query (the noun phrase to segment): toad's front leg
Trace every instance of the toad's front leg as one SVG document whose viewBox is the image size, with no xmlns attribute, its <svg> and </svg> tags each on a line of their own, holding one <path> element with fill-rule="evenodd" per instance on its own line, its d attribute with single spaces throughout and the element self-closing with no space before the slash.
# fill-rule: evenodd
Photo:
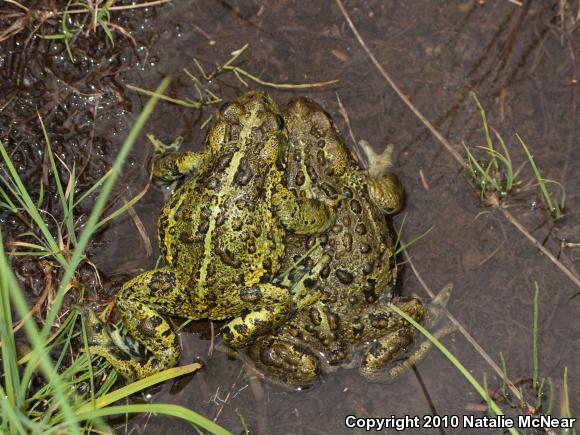
<svg viewBox="0 0 580 435">
<path fill-rule="evenodd" d="M 168 186 L 187 175 L 196 173 L 203 164 L 208 155 L 204 152 L 187 151 L 185 152 L 167 152 L 155 156 L 153 160 L 153 179 L 157 185 Z"/>
<path fill-rule="evenodd" d="M 225 325 L 222 329 L 224 341 L 230 346 L 236 348 L 247 346 L 258 338 L 276 329 L 295 312 L 316 302 L 321 296 L 318 284 L 319 276 L 330 260 L 329 255 L 323 255 L 321 260 L 309 271 L 305 273 L 289 288 L 273 283 L 258 284 L 249 288 L 242 288 L 237 294 L 241 301 L 231 301 L 235 305 L 241 306 L 247 304 L 241 316 L 235 318 Z"/>
</svg>

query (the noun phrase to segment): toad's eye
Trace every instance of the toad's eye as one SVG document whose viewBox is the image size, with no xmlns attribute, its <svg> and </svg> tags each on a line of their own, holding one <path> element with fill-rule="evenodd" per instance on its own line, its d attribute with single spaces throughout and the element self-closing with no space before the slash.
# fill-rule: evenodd
<svg viewBox="0 0 580 435">
<path fill-rule="evenodd" d="M 277 114 L 276 117 L 277 124 L 279 129 L 282 130 L 284 129 L 285 124 L 284 119 L 281 115 Z"/>
</svg>

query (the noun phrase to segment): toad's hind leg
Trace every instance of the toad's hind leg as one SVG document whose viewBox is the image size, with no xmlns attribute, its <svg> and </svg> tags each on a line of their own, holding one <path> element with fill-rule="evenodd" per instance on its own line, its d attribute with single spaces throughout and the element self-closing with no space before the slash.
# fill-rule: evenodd
<svg viewBox="0 0 580 435">
<path fill-rule="evenodd" d="M 381 378 L 387 366 L 403 354 L 413 342 L 414 329 L 412 325 L 396 313 L 385 303 L 380 303 L 371 307 L 361 318 L 365 332 L 372 336 L 378 337 L 371 343 L 370 347 L 364 354 L 360 371 L 363 376 L 373 379 Z M 417 298 L 405 301 L 398 301 L 397 306 L 416 321 L 421 322 L 426 312 L 425 307 Z"/>
<path fill-rule="evenodd" d="M 221 331 L 225 344 L 235 348 L 242 347 L 250 343 L 257 337 L 264 335 L 281 324 L 291 311 L 291 295 L 289 289 L 269 283 L 264 283 L 240 289 L 237 293 L 239 301 L 231 300 L 229 305 L 242 307 L 242 314 L 232 320 L 222 327 Z"/>
<path fill-rule="evenodd" d="M 411 347 L 415 328 L 391 309 L 388 304 L 383 304 L 372 307 L 365 318 L 370 327 L 382 329 L 386 332 L 373 342 L 364 355 L 360 371 L 362 375 L 372 380 L 383 381 L 391 380 L 406 372 L 410 367 L 424 358 L 432 345 L 431 341 L 424 338 L 415 346 Z M 400 300 L 392 302 L 394 305 L 424 327 L 432 331 L 432 335 L 439 339 L 454 331 L 456 326 L 448 322 L 444 322 L 446 315 L 446 306 L 449 299 L 452 287 L 449 285 L 442 289 L 426 307 L 418 299 Z"/>
<path fill-rule="evenodd" d="M 163 315 L 173 315 L 181 317 L 199 317 L 199 313 L 195 313 L 177 276 L 171 269 L 163 268 L 142 274 L 124 284 L 117 296 L 117 306 L 120 312 L 123 323 L 132 337 L 148 349 L 148 354 L 142 361 L 133 355 L 126 354 L 119 349 L 114 349 L 110 346 L 95 346 L 90 349 L 92 353 L 105 357 L 119 373 L 129 380 L 144 378 L 162 370 L 176 365 L 180 356 L 180 349 L 176 335 Z"/>
<path fill-rule="evenodd" d="M 254 368 L 272 382 L 297 388 L 303 388 L 312 385 L 315 381 L 320 371 L 320 363 L 318 358 L 299 345 L 278 337 L 267 337 L 248 347 L 247 354 L 251 361 Z"/>
</svg>

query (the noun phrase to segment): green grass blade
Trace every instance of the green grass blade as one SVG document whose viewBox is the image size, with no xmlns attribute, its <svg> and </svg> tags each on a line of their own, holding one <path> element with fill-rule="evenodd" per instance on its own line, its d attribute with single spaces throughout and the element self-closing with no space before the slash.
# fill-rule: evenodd
<svg viewBox="0 0 580 435">
<path fill-rule="evenodd" d="M 0 290 L 10 294 L 11 305 L 16 311 L 21 319 L 26 319 L 23 324 L 27 336 L 32 345 L 34 351 L 39 360 L 41 370 L 47 382 L 53 386 L 55 393 L 55 405 L 59 407 L 71 433 L 80 433 L 76 418 L 72 409 L 68 401 L 68 396 L 63 386 L 63 380 L 51 363 L 49 355 L 45 350 L 45 340 L 42 340 L 34 321 L 28 315 L 28 307 L 24 296 L 10 267 L 3 248 L 4 244 L 2 236 L 0 232 L 0 273 L 4 278 L 0 284 L 7 286 Z"/>
<path fill-rule="evenodd" d="M 129 209 L 131 208 L 144 196 L 148 189 L 148 186 L 130 200 L 117 209 L 113 212 L 102 219 L 97 225 L 97 229 L 104 225 L 111 220 L 125 213 Z"/>
<path fill-rule="evenodd" d="M 542 399 L 544 396 L 544 388 L 546 379 L 542 378 L 537 389 L 536 388 L 535 406 L 534 404 L 535 409 L 539 409 L 542 405 Z"/>
<path fill-rule="evenodd" d="M 533 388 L 535 393 L 537 393 L 538 381 L 539 370 L 538 333 L 539 309 L 539 287 L 537 282 L 535 280 L 534 284 L 533 309 Z"/>
<path fill-rule="evenodd" d="M 544 182 L 554 184 L 559 187 L 560 195 L 559 207 L 562 211 L 565 207 L 566 199 L 566 194 L 564 186 L 559 182 L 554 180 L 546 179 L 544 179 Z"/>
<path fill-rule="evenodd" d="M 160 413 L 176 417 L 183 419 L 212 433 L 218 435 L 231 435 L 233 434 L 205 417 L 191 410 L 181 406 L 166 404 L 132 404 L 128 405 L 113 406 L 95 410 L 85 411 L 77 416 L 82 420 L 121 414 L 132 413 Z"/>
<path fill-rule="evenodd" d="M 83 405 L 77 412 L 82 413 L 92 410 L 100 409 L 110 404 L 127 397 L 137 392 L 154 385 L 176 377 L 195 372 L 202 367 L 200 363 L 193 363 L 188 365 L 176 367 L 165 370 L 147 378 L 139 380 L 98 398 L 94 402 Z"/>
<path fill-rule="evenodd" d="M 9 210 L 10 210 L 15 213 L 17 213 L 18 209 L 14 203 L 12 201 L 10 197 L 4 189 L 0 186 L 0 195 L 3 197 L 4 201 L 2 205 Z M 3 181 L 3 177 L 0 176 L 0 181 Z"/>
<path fill-rule="evenodd" d="M 406 313 L 396 306 L 390 303 L 388 307 L 413 325 L 413 327 L 423 334 L 428 340 L 432 342 L 434 346 L 438 348 L 444 356 L 448 358 L 449 360 L 473 387 L 486 403 L 489 403 L 490 409 L 497 415 L 505 415 L 493 400 L 489 401 L 489 394 L 457 358 L 435 337 Z M 518 431 L 513 428 L 508 429 L 511 434 L 517 435 Z"/>
<path fill-rule="evenodd" d="M 101 191 L 85 224 L 85 228 L 81 234 L 68 266 L 65 270 L 61 283 L 56 293 L 51 309 L 47 315 L 46 322 L 40 334 L 41 339 L 46 340 L 58 313 L 65 295 L 68 284 L 73 277 L 76 269 L 84 254 L 84 251 L 97 226 L 99 219 L 106 205 L 113 186 L 117 179 L 128 154 L 136 140 L 140 132 L 153 110 L 158 98 L 153 96 L 147 103 L 130 131 L 128 136 L 124 142 L 114 163 L 111 169 L 111 175 L 105 180 Z M 155 92 L 162 93 L 167 87 L 169 83 L 169 79 L 165 78 Z"/>
<path fill-rule="evenodd" d="M 399 246 L 401 241 L 401 238 L 403 230 L 406 220 L 407 215 L 406 212 L 403 216 L 401 223 L 398 229 L 395 228 L 396 238 L 394 246 Z"/>
<path fill-rule="evenodd" d="M 493 408 L 493 400 L 492 400 L 490 395 L 486 394 L 487 400 L 486 398 L 486 403 L 488 408 L 488 412 L 492 417 L 492 418 L 497 416 Z M 487 375 L 484 371 L 483 378 L 483 388 L 486 392 L 489 391 L 487 376 Z"/>
<path fill-rule="evenodd" d="M 469 95 L 475 102 L 480 112 L 480 116 L 481 116 L 485 134 L 487 146 L 489 150 L 495 150 L 491 138 L 489 131 L 486 114 L 484 109 L 479 100 L 475 92 L 470 91 Z M 493 164 L 495 172 L 499 170 L 499 166 L 494 156 L 492 154 L 492 159 L 491 163 Z"/>
<path fill-rule="evenodd" d="M 70 45 L 69 40 L 73 35 L 69 30 L 67 24 L 68 16 L 69 16 L 68 12 L 72 2 L 73 1 L 69 0 L 66 6 L 63 11 L 61 22 L 61 30 L 64 37 L 64 42 L 69 58 L 73 63 L 75 62 Z"/>
<path fill-rule="evenodd" d="M 503 397 L 508 397 L 507 392 L 507 386 L 509 377 L 508 376 L 507 366 L 503 352 L 499 351 L 499 355 L 502 366 L 502 386 L 501 388 Z"/>
<path fill-rule="evenodd" d="M 66 215 L 68 210 L 68 205 L 62 183 L 52 150 L 52 146 L 42 118 L 37 111 L 37 114 L 46 144 L 46 151 L 48 155 L 51 167 L 57 190 L 58 195 L 61 205 L 64 214 Z"/>
<path fill-rule="evenodd" d="M 41 179 L 40 184 L 39 193 L 36 205 L 37 208 L 40 209 L 44 200 L 44 184 Z"/>
<path fill-rule="evenodd" d="M 198 101 L 178 99 L 159 94 L 158 90 L 152 91 L 145 89 L 132 85 L 127 85 L 126 87 L 131 90 L 151 97 L 157 97 L 162 100 L 187 108 L 198 109 L 203 106 L 203 101 Z"/>
<path fill-rule="evenodd" d="M 488 172 L 490 168 L 488 164 L 488 168 L 484 170 L 483 168 L 475 158 L 467 146 L 464 143 L 463 145 L 467 153 L 470 164 L 470 168 L 474 166 L 481 175 L 482 179 L 486 183 L 493 186 L 495 182 L 490 176 Z M 472 175 L 477 179 L 477 175 L 475 171 L 472 171 Z M 485 184 L 482 188 L 482 196 L 486 189 Z"/>
<path fill-rule="evenodd" d="M 512 190 L 514 181 L 513 166 L 511 161 L 511 157 L 503 139 L 500 134 L 496 130 L 494 132 L 503 150 L 504 154 L 497 152 L 498 156 L 501 156 L 501 159 L 505 166 L 507 171 L 506 178 L 506 193 L 508 193 Z"/>
<path fill-rule="evenodd" d="M 74 194 L 76 186 L 76 165 L 73 161 L 73 164 L 70 176 L 70 181 L 67 187 L 68 193 L 68 204 L 65 217 L 66 227 L 67 225 L 68 236 L 72 242 L 72 246 L 76 246 L 77 242 L 75 229 L 74 218 Z"/>
<path fill-rule="evenodd" d="M 549 391 L 547 394 L 548 398 L 548 402 L 547 407 L 543 408 L 544 410 L 545 408 L 545 414 L 550 415 L 552 414 L 553 405 L 554 397 L 554 384 L 551 378 L 548 378 L 548 385 Z"/>
<path fill-rule="evenodd" d="M 570 405 L 569 393 L 568 388 L 568 370 L 566 366 L 564 368 L 561 403 L 560 409 L 560 413 L 561 417 L 567 418 L 571 418 L 572 416 Z M 566 429 L 562 430 L 562 434 L 569 435 L 576 435 L 576 428 Z"/>
<path fill-rule="evenodd" d="M 81 203 L 91 194 L 97 189 L 101 186 L 106 179 L 111 174 L 111 170 L 109 170 L 98 180 L 87 190 L 81 195 L 79 199 L 76 200 L 71 208 L 75 208 Z"/>
<path fill-rule="evenodd" d="M 396 250 L 395 254 L 398 255 L 406 250 L 411 246 L 425 237 L 435 228 L 435 224 L 427 230 L 413 239 L 409 242 L 405 243 L 401 243 Z"/>
<path fill-rule="evenodd" d="M 109 28 L 106 21 L 102 19 L 99 18 L 97 21 L 98 21 L 98 23 L 101 27 L 111 42 L 113 46 L 115 45 L 112 33 Z"/>
<path fill-rule="evenodd" d="M 40 214 L 18 174 L 2 142 L 0 140 L 0 154 L 2 156 L 17 190 L 18 200 L 40 230 L 54 255 L 57 260 L 62 265 L 66 267 L 67 261 L 61 253 L 57 242 L 54 238 L 44 220 Z"/>
<path fill-rule="evenodd" d="M 8 291 L 2 291 L 0 294 L 0 332 L 1 344 L 0 348 L 2 360 L 4 391 L 2 394 L 2 401 L 8 402 L 8 405 L 16 408 L 20 408 L 23 402 L 23 396 L 20 392 L 19 386 L 20 384 L 20 375 L 17 364 L 17 354 L 12 323 L 12 315 Z M 0 276 L 0 289 L 6 289 L 8 285 L 7 275 L 3 272 Z"/>
<path fill-rule="evenodd" d="M 56 40 L 69 38 L 71 37 L 70 35 L 60 34 L 52 34 L 50 35 L 38 35 L 41 39 L 50 40 Z"/>
</svg>

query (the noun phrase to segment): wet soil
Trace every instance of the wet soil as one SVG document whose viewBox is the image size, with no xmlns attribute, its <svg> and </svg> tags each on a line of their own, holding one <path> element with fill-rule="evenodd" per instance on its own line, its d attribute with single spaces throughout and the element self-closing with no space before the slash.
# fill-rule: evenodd
<svg viewBox="0 0 580 435">
<path fill-rule="evenodd" d="M 482 203 L 471 179 L 385 82 L 357 42 L 335 2 L 289 1 L 279 2 L 173 1 L 169 4 L 115 15 L 117 22 L 132 33 L 135 43 L 116 33 L 117 43 L 113 48 L 101 32 L 78 38 L 73 47 L 77 62 L 72 66 L 61 42 L 28 37 L 30 29 L 2 42 L 0 57 L 1 92 L 0 133 L 32 190 L 46 174 L 46 159 L 35 110 L 39 111 L 51 136 L 53 149 L 64 161 L 83 169 L 79 190 L 86 189 L 105 172 L 147 97 L 126 90 L 127 83 L 152 90 L 164 76 L 173 76 L 169 95 L 195 98 L 194 88 L 182 69 L 195 72 L 194 56 L 211 70 L 247 42 L 250 46 L 240 59 L 244 68 L 272 83 L 300 83 L 339 79 L 336 85 L 313 90 L 269 90 L 280 103 L 304 94 L 321 103 L 337 122 L 349 146 L 354 146 L 336 100 L 338 96 L 347 110 L 354 138 L 367 140 L 380 150 L 388 143 L 395 144 L 397 168 L 407 192 L 407 208 L 393 220 L 398 226 L 406 214 L 404 239 L 410 240 L 432 227 L 430 234 L 407 250 L 419 274 L 434 292 L 451 282 L 455 286 L 448 309 L 497 363 L 502 351 L 512 381 L 532 377 L 532 323 L 534 282 L 541 288 L 539 327 L 540 376 L 553 379 L 554 416 L 558 416 L 563 373 L 567 366 L 572 413 L 579 411 L 580 383 L 580 302 L 579 289 L 497 211 Z M 561 249 L 561 240 L 580 242 L 580 159 L 577 62 L 580 56 L 576 5 L 571 2 L 563 12 L 559 1 L 527 1 L 522 7 L 507 0 L 494 1 L 430 2 L 346 1 L 345 6 L 370 49 L 412 102 L 463 155 L 462 142 L 473 148 L 486 144 L 480 115 L 468 92 L 475 91 L 487 112 L 489 123 L 505 138 L 517 169 L 526 159 L 514 135 L 518 133 L 529 146 L 545 178 L 558 180 L 567 191 L 566 217 L 556 223 L 550 218 L 527 164 L 517 175 L 522 184 L 503 204 L 550 251 L 578 275 L 580 251 L 573 248 Z M 215 420 L 236 434 L 243 430 L 242 416 L 252 433 L 350 433 L 343 423 L 346 415 L 378 416 L 483 414 L 485 407 L 470 385 L 441 354 L 432 351 L 416 370 L 390 384 L 370 384 L 353 371 L 339 370 L 310 391 L 290 392 L 257 379 L 243 364 L 214 349 L 208 334 L 182 334 L 183 363 L 199 357 L 206 367 L 190 378 L 160 388 L 153 397 L 156 402 L 179 403 Z M 89 250 L 89 257 L 104 276 L 131 275 L 153 267 L 157 259 L 156 216 L 169 192 L 152 187 L 134 209 L 149 238 L 143 239 L 132 216 L 127 214 L 105 227 Z M 201 125 L 217 108 L 188 109 L 161 102 L 145 129 L 169 143 L 177 134 L 183 136 L 187 147 L 199 149 L 207 129 Z M 134 149 L 115 194 L 117 205 L 139 193 L 149 181 L 147 163 L 153 149 L 144 139 Z M 486 373 L 490 390 L 502 386 L 499 378 L 460 334 L 454 333 L 443 341 L 480 381 Z M 171 418 L 144 416 L 131 421 L 147 434 L 171 427 L 175 433 L 196 433 L 190 426 Z M 224 74 L 202 84 L 227 100 L 248 90 L 232 74 Z M 416 276 L 407 265 L 402 276 L 402 292 L 427 297 Z M 12 216 L 2 215 L 2 224 L 15 236 L 20 224 Z M 41 24 L 44 30 L 59 23 L 55 20 Z"/>
</svg>

